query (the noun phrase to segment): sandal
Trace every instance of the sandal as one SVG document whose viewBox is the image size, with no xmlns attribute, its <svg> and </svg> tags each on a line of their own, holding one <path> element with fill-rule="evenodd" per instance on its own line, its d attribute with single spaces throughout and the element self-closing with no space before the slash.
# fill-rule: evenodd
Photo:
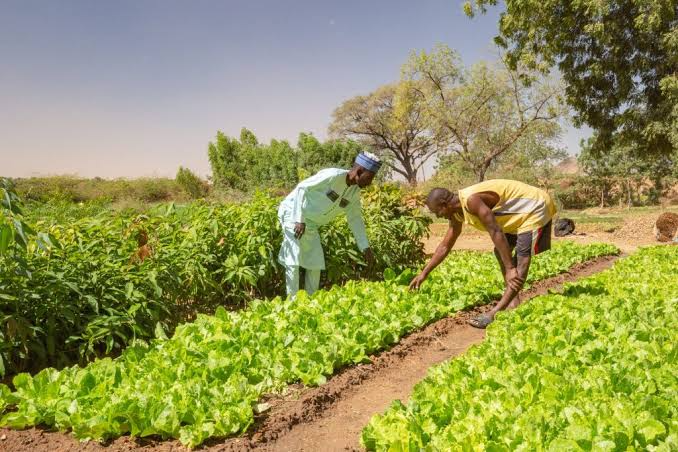
<svg viewBox="0 0 678 452">
<path fill-rule="evenodd" d="M 476 328 L 483 329 L 485 329 L 489 324 L 493 322 L 493 319 L 485 315 L 481 315 L 476 317 L 469 320 L 468 319 L 468 324 Z"/>
</svg>

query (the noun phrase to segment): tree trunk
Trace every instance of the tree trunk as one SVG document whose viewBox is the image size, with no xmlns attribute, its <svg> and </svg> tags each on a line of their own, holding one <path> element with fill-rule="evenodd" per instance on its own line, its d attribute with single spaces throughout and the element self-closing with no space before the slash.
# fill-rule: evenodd
<svg viewBox="0 0 678 452">
<path fill-rule="evenodd" d="M 406 158 L 402 159 L 398 159 L 403 169 L 406 174 L 406 180 L 412 187 L 416 187 L 417 183 L 417 177 L 416 170 L 414 169 L 410 158 Z"/>
<path fill-rule="evenodd" d="M 662 195 L 663 189 L 663 179 L 662 175 L 659 174 L 655 174 L 653 181 L 655 188 L 651 201 L 654 204 L 659 204 Z"/>
<path fill-rule="evenodd" d="M 627 185 L 627 207 L 629 210 L 632 206 L 632 199 L 631 186 L 631 182 L 630 178 L 628 178 L 626 179 Z"/>
<path fill-rule="evenodd" d="M 480 167 L 476 173 L 476 174 L 478 178 L 478 183 L 483 182 L 485 179 L 486 172 L 489 167 L 489 165 L 483 165 L 481 168 Z"/>
</svg>

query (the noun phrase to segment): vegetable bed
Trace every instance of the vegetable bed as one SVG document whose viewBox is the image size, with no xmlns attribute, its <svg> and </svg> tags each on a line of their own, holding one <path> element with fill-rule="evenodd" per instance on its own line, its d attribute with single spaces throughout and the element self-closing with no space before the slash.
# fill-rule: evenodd
<svg viewBox="0 0 678 452">
<path fill-rule="evenodd" d="M 246 310 L 231 313 L 219 308 L 215 316 L 200 316 L 195 322 L 179 326 L 171 339 L 160 337 L 149 344 L 138 342 L 125 350 L 119 359 L 100 359 L 85 368 L 72 367 L 59 371 L 47 369 L 32 377 L 27 374 L 17 375 L 13 381 L 16 391 L 0 385 L 0 412 L 5 411 L 0 424 L 18 428 L 40 424 L 72 430 L 79 439 L 100 439 L 129 433 L 136 436 L 158 435 L 179 438 L 185 445 L 196 446 L 210 437 L 222 437 L 241 433 L 252 424 L 254 411 L 262 408 L 257 402 L 263 394 L 284 390 L 289 383 L 299 381 L 311 385 L 320 385 L 341 366 L 367 361 L 369 355 L 398 341 L 402 336 L 438 319 L 470 306 L 489 302 L 501 294 L 503 283 L 495 258 L 491 253 L 458 252 L 452 254 L 418 293 L 409 292 L 403 284 L 407 278 L 387 272 L 388 281 L 379 283 L 353 282 L 308 297 L 302 292 L 295 301 L 279 299 L 255 302 Z M 563 272 L 575 264 L 600 256 L 619 252 L 614 246 L 598 244 L 583 246 L 565 242 L 535 259 L 530 276 L 532 282 Z"/>
<path fill-rule="evenodd" d="M 502 313 L 489 328 L 485 341 L 462 356 L 432 368 L 426 378 L 416 386 L 408 406 L 397 401 L 382 415 L 375 416 L 363 431 L 362 442 L 369 450 L 489 450 L 495 451 L 532 450 L 568 450 L 618 451 L 639 449 L 652 450 L 676 450 L 678 446 L 678 283 L 678 247 L 656 247 L 643 249 L 631 257 L 618 261 L 612 269 L 566 286 L 564 293 L 541 296 L 508 315 Z"/>
</svg>

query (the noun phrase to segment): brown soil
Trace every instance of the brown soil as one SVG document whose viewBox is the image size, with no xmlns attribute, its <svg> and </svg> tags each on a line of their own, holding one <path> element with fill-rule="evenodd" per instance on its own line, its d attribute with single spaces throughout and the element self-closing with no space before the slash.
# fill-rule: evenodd
<svg viewBox="0 0 678 452">
<path fill-rule="evenodd" d="M 256 424 L 245 437 L 210 441 L 203 448 L 217 451 L 266 450 L 289 451 L 311 451 L 358 450 L 360 432 L 374 414 L 382 412 L 396 399 L 406 400 L 415 384 L 424 378 L 429 367 L 460 354 L 484 338 L 484 331 L 475 329 L 465 324 L 469 318 L 489 309 L 489 305 L 458 313 L 455 317 L 442 319 L 404 338 L 391 349 L 372 357 L 371 363 L 349 367 L 332 377 L 325 385 L 315 388 L 305 388 L 300 385 L 292 385 L 286 396 L 269 397 L 271 408 L 256 419 Z M 128 451 L 132 450 L 181 451 L 187 450 L 175 440 L 118 438 L 104 445 L 95 442 L 79 443 L 71 435 L 35 428 L 19 431 L 0 428 L 0 450 L 15 451 Z M 562 284 L 603 270 L 612 265 L 616 257 L 606 257 L 576 266 L 569 272 L 536 284 L 522 295 L 523 301 L 558 287 Z"/>
</svg>

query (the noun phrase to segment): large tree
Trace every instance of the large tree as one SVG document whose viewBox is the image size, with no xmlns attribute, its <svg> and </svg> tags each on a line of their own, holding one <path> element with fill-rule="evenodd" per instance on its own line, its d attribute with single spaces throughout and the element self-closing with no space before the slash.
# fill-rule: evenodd
<svg viewBox="0 0 678 452">
<path fill-rule="evenodd" d="M 560 130 L 559 121 L 565 112 L 559 95 L 561 87 L 548 78 L 522 67 L 511 69 L 500 63 L 493 65 L 479 63 L 467 69 L 462 66 L 456 53 L 447 46 L 441 45 L 430 52 L 413 53 L 403 69 L 403 77 L 417 86 L 423 99 L 426 115 L 432 127 L 444 135 L 448 154 L 462 162 L 464 167 L 473 173 L 477 181 L 484 180 L 488 171 L 502 159 L 532 146 L 543 148 L 553 148 L 552 142 L 559 138 Z"/>
<path fill-rule="evenodd" d="M 678 2 L 674 0 L 507 0 L 499 22 L 499 36 L 494 40 L 506 49 L 509 63 L 514 67 L 522 63 L 544 70 L 556 64 L 566 84 L 567 101 L 576 111 L 575 124 L 588 124 L 597 131 L 592 147 L 594 154 L 610 151 L 613 144 L 630 145 L 640 154 L 669 155 L 678 145 L 678 19 Z M 478 11 L 484 13 L 487 7 L 497 4 L 497 0 L 474 0 L 465 4 L 464 8 L 469 17 Z"/>
<path fill-rule="evenodd" d="M 428 160 L 435 156 L 440 147 L 440 141 L 424 110 L 422 92 L 414 81 L 403 81 L 398 83 L 386 85 L 365 96 L 357 96 L 346 101 L 334 111 L 329 133 L 334 136 L 352 138 L 366 145 L 384 157 L 387 164 L 392 171 L 403 176 L 412 185 L 416 185 L 419 171 Z"/>
</svg>

